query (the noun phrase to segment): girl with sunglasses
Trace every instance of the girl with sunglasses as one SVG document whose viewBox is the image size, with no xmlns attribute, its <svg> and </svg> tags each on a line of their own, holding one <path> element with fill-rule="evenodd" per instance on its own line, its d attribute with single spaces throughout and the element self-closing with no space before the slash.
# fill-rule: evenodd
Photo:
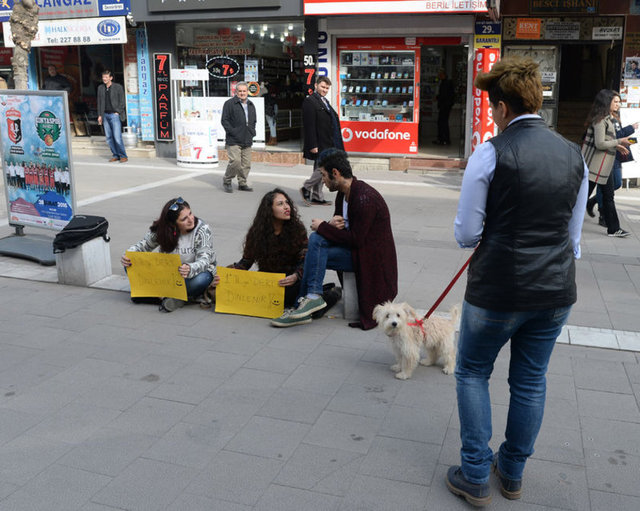
<svg viewBox="0 0 640 511">
<path fill-rule="evenodd" d="M 216 270 L 216 257 L 213 245 L 213 239 L 210 227 L 200 219 L 194 216 L 188 203 L 183 198 L 179 197 L 170 200 L 164 206 L 158 219 L 154 221 L 143 239 L 129 248 L 128 251 L 149 252 L 156 250 L 165 253 L 176 253 L 180 255 L 182 264 L 179 268 L 180 275 L 184 277 L 188 296 L 191 301 L 201 297 L 213 280 Z M 187 302 L 172 298 L 163 298 L 160 302 L 160 311 L 171 312 L 182 306 Z M 120 259 L 125 269 L 131 266 L 131 260 L 124 255 Z M 141 302 L 149 300 L 131 299 L 135 302 Z"/>
</svg>

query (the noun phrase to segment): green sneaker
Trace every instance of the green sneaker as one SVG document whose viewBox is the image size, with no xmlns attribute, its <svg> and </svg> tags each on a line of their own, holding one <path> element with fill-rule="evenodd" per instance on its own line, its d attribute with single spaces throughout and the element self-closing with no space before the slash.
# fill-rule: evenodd
<svg viewBox="0 0 640 511">
<path fill-rule="evenodd" d="M 287 309 L 279 318 L 275 318 L 271 320 L 271 325 L 277 327 L 283 328 L 293 326 L 310 323 L 312 319 L 310 315 L 300 318 L 293 318 L 290 314 L 296 309 Z"/>
<path fill-rule="evenodd" d="M 327 305 L 323 298 L 319 297 L 315 299 L 311 299 L 307 297 L 303 297 L 299 299 L 297 307 L 293 310 L 289 314 L 291 318 L 296 319 L 305 318 L 311 316 L 311 314 L 326 307 Z"/>
</svg>

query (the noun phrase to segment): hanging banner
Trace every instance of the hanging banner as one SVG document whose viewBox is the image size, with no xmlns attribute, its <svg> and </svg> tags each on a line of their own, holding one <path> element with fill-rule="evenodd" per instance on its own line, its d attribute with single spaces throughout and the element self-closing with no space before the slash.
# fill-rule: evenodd
<svg viewBox="0 0 640 511">
<path fill-rule="evenodd" d="M 488 93 L 479 89 L 474 86 L 473 91 L 472 105 L 473 109 L 473 119 L 471 149 L 473 151 L 480 144 L 485 142 L 495 135 L 495 125 L 492 117 L 489 100 Z M 480 48 L 475 51 L 473 67 L 473 80 L 474 84 L 478 74 L 490 71 L 493 66 L 500 58 L 500 49 Z"/>
<path fill-rule="evenodd" d="M 127 42 L 126 25 L 126 18 L 123 16 L 110 18 L 91 18 L 56 20 L 40 20 L 38 24 L 38 31 L 31 43 L 32 47 L 113 44 L 123 44 Z M 5 21 L 3 25 L 4 47 L 14 47 L 10 23 Z"/>
<path fill-rule="evenodd" d="M 476 21 L 475 25 L 474 44 L 474 49 L 481 48 L 494 48 L 501 49 L 501 39 L 502 25 L 500 22 L 480 21 Z"/>
<path fill-rule="evenodd" d="M 10 225 L 32 226 L 56 230 L 61 230 L 71 218 L 75 209 L 75 199 L 69 133 L 69 119 L 67 95 L 65 91 L 40 91 L 36 92 L 4 91 L 0 96 L 0 137 L 6 200 Z"/>
<path fill-rule="evenodd" d="M 139 97 L 140 123 L 141 137 L 143 141 L 154 141 L 153 103 L 151 78 L 152 74 L 145 27 L 136 29 L 138 77 Z"/>
<path fill-rule="evenodd" d="M 171 87 L 171 54 L 167 53 L 154 53 L 154 60 L 155 109 L 156 129 L 155 137 L 157 141 L 174 141 L 173 126 Z"/>
<path fill-rule="evenodd" d="M 131 12 L 130 0 L 36 0 L 39 10 L 38 14 L 39 20 L 76 18 L 106 16 L 108 17 L 120 15 L 124 16 Z M 12 12 L 15 0 L 0 0 L 0 21 L 8 21 Z"/>
<path fill-rule="evenodd" d="M 139 79 L 138 75 L 137 54 L 137 41 L 133 29 L 129 29 L 128 40 L 123 49 L 124 69 L 124 86 L 126 97 L 127 124 L 137 136 L 138 135 L 140 124 Z"/>
</svg>

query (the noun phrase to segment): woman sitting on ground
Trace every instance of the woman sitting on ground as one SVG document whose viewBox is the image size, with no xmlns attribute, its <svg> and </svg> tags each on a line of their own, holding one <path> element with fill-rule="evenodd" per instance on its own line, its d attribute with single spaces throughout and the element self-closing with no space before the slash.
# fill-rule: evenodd
<svg viewBox="0 0 640 511">
<path fill-rule="evenodd" d="M 182 263 L 178 270 L 185 281 L 188 298 L 193 300 L 201 297 L 213 280 L 216 270 L 216 258 L 213 246 L 213 239 L 210 227 L 201 220 L 194 216 L 188 203 L 183 198 L 179 197 L 169 201 L 164 205 L 159 218 L 155 220 L 142 240 L 130 247 L 127 251 L 140 252 L 150 252 L 156 249 L 163 253 L 172 253 L 179 254 Z M 186 301 L 170 298 L 163 298 L 160 302 L 160 311 L 170 312 L 184 305 Z M 121 258 L 121 262 L 125 268 L 132 266 L 131 260 L 125 254 Z M 133 299 L 134 302 L 144 301 Z"/>
<path fill-rule="evenodd" d="M 245 238 L 242 259 L 230 266 L 237 269 L 248 270 L 256 263 L 260 272 L 285 273 L 286 277 L 278 282 L 280 286 L 285 287 L 285 307 L 293 306 L 299 291 L 308 239 L 306 230 L 299 217 L 296 207 L 286 192 L 277 187 L 263 196 L 254 219 Z"/>
</svg>

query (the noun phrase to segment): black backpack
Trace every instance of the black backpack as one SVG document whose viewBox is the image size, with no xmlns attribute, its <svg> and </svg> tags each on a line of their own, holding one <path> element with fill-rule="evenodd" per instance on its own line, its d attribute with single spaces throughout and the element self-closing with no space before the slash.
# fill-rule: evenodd
<svg viewBox="0 0 640 511">
<path fill-rule="evenodd" d="M 74 215 L 67 225 L 61 231 L 57 233 L 53 242 L 53 253 L 62 253 L 67 249 L 74 248 L 90 240 L 101 236 L 107 242 L 111 241 L 107 233 L 109 223 L 104 217 L 88 215 Z"/>
</svg>

